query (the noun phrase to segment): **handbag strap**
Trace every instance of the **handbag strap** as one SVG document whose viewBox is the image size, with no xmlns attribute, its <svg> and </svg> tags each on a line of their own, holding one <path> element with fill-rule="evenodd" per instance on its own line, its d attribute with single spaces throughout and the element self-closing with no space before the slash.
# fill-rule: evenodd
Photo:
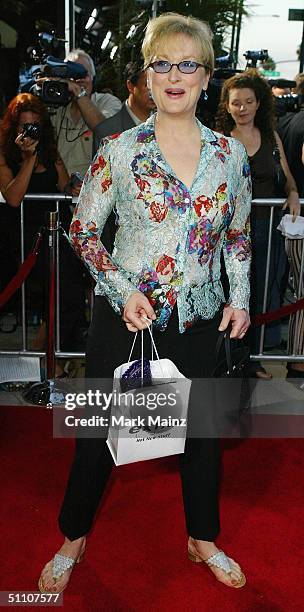
<svg viewBox="0 0 304 612">
<path fill-rule="evenodd" d="M 232 325 L 230 323 L 227 328 L 220 333 L 216 344 L 215 351 L 215 359 L 217 363 L 222 345 L 224 341 L 225 354 L 228 370 L 227 374 L 231 374 L 233 370 L 233 366 L 231 350 L 231 344 L 230 333 L 232 329 Z"/>
</svg>

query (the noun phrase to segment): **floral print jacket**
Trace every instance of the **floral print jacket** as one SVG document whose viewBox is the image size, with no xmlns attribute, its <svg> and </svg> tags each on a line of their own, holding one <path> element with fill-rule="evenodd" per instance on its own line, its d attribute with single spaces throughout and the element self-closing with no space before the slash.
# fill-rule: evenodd
<svg viewBox="0 0 304 612">
<path fill-rule="evenodd" d="M 248 309 L 250 258 L 249 216 L 251 201 L 251 183 L 247 155 L 243 146 L 235 139 L 218 134 L 198 122 L 201 132 L 201 157 L 190 190 L 179 180 L 164 158 L 156 141 L 154 129 L 155 114 L 144 123 L 119 135 L 104 140 L 86 175 L 70 229 L 70 238 L 76 251 L 87 265 L 96 282 L 95 294 L 105 295 L 117 313 L 121 313 L 126 302 L 133 292 L 140 290 L 147 296 L 157 315 L 155 326 L 161 330 L 165 329 L 173 308 L 177 303 L 179 318 L 179 332 L 183 332 L 198 320 L 212 318 L 225 300 L 221 283 L 220 258 L 222 249 L 230 285 L 229 303 L 234 307 Z M 108 217 L 114 208 L 116 214 L 117 230 L 112 256 L 107 252 L 100 240 L 100 236 Z"/>
</svg>

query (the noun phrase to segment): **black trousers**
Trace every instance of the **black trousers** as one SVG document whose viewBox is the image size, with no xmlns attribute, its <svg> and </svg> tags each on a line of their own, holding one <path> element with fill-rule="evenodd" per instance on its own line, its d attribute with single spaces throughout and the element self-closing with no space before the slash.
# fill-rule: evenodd
<svg viewBox="0 0 304 612">
<path fill-rule="evenodd" d="M 214 541 L 220 530 L 218 494 L 220 479 L 220 440 L 208 438 L 190 438 L 186 440 L 185 453 L 180 456 L 180 469 L 187 533 L 195 539 Z M 89 532 L 93 520 L 112 469 L 113 461 L 104 439 L 83 438 L 76 441 L 76 450 L 59 518 L 59 526 L 64 535 L 73 541 Z M 202 320 L 181 335 L 178 330 L 178 315 L 175 307 L 167 328 L 164 332 L 154 332 L 154 338 L 160 357 L 170 358 L 187 378 L 210 378 L 214 365 L 214 349 L 218 334 L 218 328 L 221 318 L 221 311 L 211 320 Z M 112 378 L 115 367 L 127 361 L 134 334 L 128 331 L 123 321 L 112 309 L 104 298 L 96 296 L 92 321 L 88 336 L 86 363 L 86 378 Z M 133 358 L 139 358 L 140 342 L 138 342 L 137 352 Z"/>
</svg>

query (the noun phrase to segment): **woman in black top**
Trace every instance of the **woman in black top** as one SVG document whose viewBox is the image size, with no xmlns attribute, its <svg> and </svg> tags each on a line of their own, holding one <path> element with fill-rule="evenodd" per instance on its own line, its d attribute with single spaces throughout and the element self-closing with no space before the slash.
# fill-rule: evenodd
<svg viewBox="0 0 304 612">
<path fill-rule="evenodd" d="M 295 218 L 300 211 L 299 199 L 295 182 L 290 172 L 280 138 L 274 129 L 274 116 L 271 90 L 264 79 L 254 69 L 235 75 L 224 82 L 217 118 L 217 128 L 225 134 L 233 136 L 242 142 L 248 153 L 252 179 L 252 190 L 253 198 L 266 198 L 288 196 L 282 210 L 288 209 Z M 253 257 L 252 262 L 251 315 L 262 312 L 267 251 L 268 247 L 269 208 L 254 206 L 251 216 Z M 272 246 L 267 309 L 273 310 L 281 305 L 281 283 L 286 263 L 283 240 L 276 228 L 279 222 L 280 213 L 276 208 L 273 227 Z M 256 354 L 259 350 L 260 330 L 254 327 L 251 331 L 251 351 Z M 267 379 L 272 377 L 257 361 L 252 365 L 252 373 L 259 378 Z M 271 345 L 276 345 L 275 330 L 267 328 L 266 333 L 266 342 Z M 278 181 L 279 161 L 281 165 Z"/>
<path fill-rule="evenodd" d="M 20 260 L 20 205 L 26 193 L 54 193 L 65 192 L 77 196 L 79 189 L 69 190 L 69 176 L 58 153 L 51 123 L 46 107 L 39 98 L 27 93 L 23 93 L 16 96 L 10 103 L 2 120 L 0 128 L 0 189 L 6 201 L 1 207 L 2 227 L 6 227 L 5 236 L 1 237 L 2 249 L 9 269 L 3 283 L 4 287 L 17 270 Z M 84 295 L 81 266 L 69 247 L 62 240 L 61 249 L 61 314 L 62 348 L 74 334 L 72 332 L 81 320 L 81 307 L 84 303 Z M 26 201 L 24 207 L 24 227 L 25 255 L 29 252 L 36 234 L 40 226 L 45 225 L 45 213 L 50 210 L 55 210 L 55 201 Z M 43 308 L 44 262 L 44 254 L 42 250 L 30 275 L 30 283 L 32 306 L 39 315 L 43 317 Z M 60 219 L 63 226 L 68 230 L 71 214 L 68 203 L 63 202 L 60 207 Z M 33 124 L 36 131 L 37 140 L 25 135 L 26 124 Z M 6 268 L 3 261 L 1 268 Z"/>
</svg>

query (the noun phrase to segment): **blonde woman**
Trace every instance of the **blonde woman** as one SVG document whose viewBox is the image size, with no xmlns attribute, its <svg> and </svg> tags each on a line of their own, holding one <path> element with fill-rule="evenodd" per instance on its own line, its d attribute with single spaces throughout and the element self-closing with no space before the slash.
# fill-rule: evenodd
<svg viewBox="0 0 304 612">
<path fill-rule="evenodd" d="M 70 232 L 72 242 L 97 281 L 94 313 L 87 346 L 86 377 L 99 379 L 111 377 L 115 368 L 129 351 L 133 333 L 146 327 L 145 316 L 153 321 L 154 335 L 160 354 L 172 359 L 186 377 L 209 378 L 215 365 L 214 349 L 219 332 L 232 323 L 232 338 L 243 338 L 249 325 L 248 311 L 250 254 L 248 217 L 250 210 L 251 193 L 246 152 L 239 142 L 214 133 L 196 120 L 195 114 L 197 102 L 213 71 L 214 59 L 210 30 L 206 24 L 194 18 L 168 13 L 149 21 L 142 48 L 148 84 L 157 108 L 157 113 L 143 124 L 125 132 L 115 139 L 103 141 L 85 180 Z M 218 496 L 220 465 L 219 440 L 194 438 L 187 439 L 185 453 L 179 457 L 189 556 L 195 562 L 206 562 L 219 581 L 231 587 L 242 587 L 246 580 L 240 566 L 216 547 L 215 540 L 219 533 L 219 503 Z M 58 523 L 66 538 L 58 554 L 44 568 L 39 582 L 40 590 L 60 593 L 66 586 L 75 563 L 84 552 L 86 537 L 90 529 L 113 463 L 104 439 L 83 439 L 77 441 L 77 449 Z M 113 207 L 120 218 L 113 253 L 108 254 L 100 241 L 100 234 Z M 230 302 L 224 309 L 224 296 L 220 278 L 220 253 L 223 248 L 230 284 Z"/>
</svg>

